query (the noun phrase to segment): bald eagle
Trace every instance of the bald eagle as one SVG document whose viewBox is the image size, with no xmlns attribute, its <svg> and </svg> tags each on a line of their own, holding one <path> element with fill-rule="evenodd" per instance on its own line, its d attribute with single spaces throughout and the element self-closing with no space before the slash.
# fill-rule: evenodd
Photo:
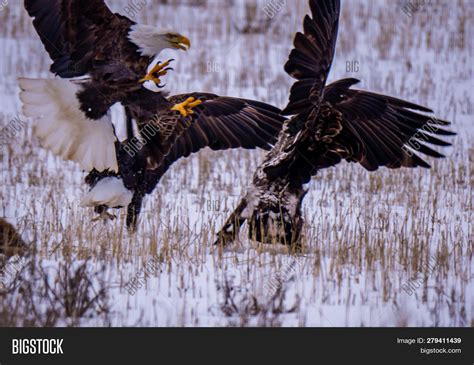
<svg viewBox="0 0 474 365">
<path fill-rule="evenodd" d="M 282 113 L 292 116 L 285 124 L 279 136 L 279 140 L 255 173 L 251 186 L 219 233 L 217 244 L 225 244 L 235 239 L 242 224 L 248 222 L 250 238 L 263 243 L 280 243 L 290 245 L 299 243 L 303 222 L 301 207 L 306 191 L 304 187 L 319 171 L 339 164 L 343 160 L 360 164 L 369 171 L 374 171 L 383 166 L 391 169 L 424 167 L 431 167 L 418 154 L 422 154 L 439 159 L 445 157 L 427 145 L 451 146 L 437 136 L 451 136 L 455 134 L 442 128 L 451 124 L 422 113 L 433 113 L 428 108 L 395 98 L 370 92 L 351 89 L 360 80 L 346 79 L 325 86 L 334 56 L 339 22 L 340 0 L 309 0 L 312 16 L 307 15 L 304 19 L 304 32 L 296 34 L 293 49 L 285 66 L 286 72 L 297 80 L 291 89 L 289 104 Z"/>
<path fill-rule="evenodd" d="M 144 77 L 152 55 L 166 47 L 185 49 L 190 43 L 187 39 L 174 33 L 161 34 L 148 27 L 138 25 L 123 16 L 111 13 L 102 0 L 25 0 L 25 7 L 34 19 L 33 23 L 53 62 L 51 71 L 62 78 L 43 80 L 23 78 L 19 80 L 24 115 L 33 119 L 33 129 L 43 146 L 62 158 L 79 163 L 82 169 L 90 173 L 87 179 L 93 190 L 82 200 L 82 205 L 95 207 L 97 212 L 105 215 L 108 208 L 129 206 L 127 222 L 130 228 L 135 227 L 144 195 L 151 192 L 167 168 L 176 160 L 207 147 L 217 150 L 233 148 L 267 148 L 275 141 L 285 119 L 277 108 L 256 101 L 220 96 L 208 93 L 195 93 L 171 96 L 161 91 L 153 92 L 142 86 L 143 82 L 150 80 L 160 84 L 159 77 L 168 71 L 169 61 L 158 64 Z M 118 141 L 111 119 L 110 109 L 117 102 L 124 106 L 127 119 L 127 137 L 125 141 Z M 130 149 L 132 139 L 139 139 L 143 144 L 137 149 Z"/>
<path fill-rule="evenodd" d="M 65 79 L 75 78 L 71 80 L 38 80 L 20 79 L 20 86 L 24 92 L 21 96 L 24 106 L 24 115 L 35 119 L 35 131 L 43 146 L 67 160 L 78 162 L 85 171 L 95 169 L 102 171 L 107 169 L 118 170 L 114 147 L 115 138 L 109 113 L 110 108 L 129 94 L 143 88 L 143 83 L 150 81 L 160 86 L 160 78 L 170 70 L 168 62 L 160 63 L 151 68 L 152 61 L 166 48 L 186 50 L 190 45 L 189 39 L 176 32 L 168 31 L 161 31 L 155 27 L 138 24 L 124 16 L 112 13 L 103 0 L 25 0 L 25 7 L 30 16 L 34 18 L 33 24 L 45 48 L 53 62 L 50 69 L 53 74 Z"/>
</svg>

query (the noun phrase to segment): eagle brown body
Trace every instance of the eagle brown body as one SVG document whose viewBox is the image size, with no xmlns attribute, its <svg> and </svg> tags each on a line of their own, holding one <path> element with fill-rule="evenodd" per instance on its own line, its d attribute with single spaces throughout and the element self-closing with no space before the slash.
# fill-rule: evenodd
<svg viewBox="0 0 474 365">
<path fill-rule="evenodd" d="M 450 136 L 455 134 L 442 128 L 451 124 L 422 113 L 433 113 L 430 109 L 402 100 L 369 92 L 350 89 L 359 81 L 355 79 L 345 79 L 326 86 L 326 82 L 334 56 L 339 22 L 340 0 L 309 0 L 313 18 L 306 16 L 304 20 L 304 33 L 297 33 L 291 53 L 285 69 L 297 81 L 291 89 L 289 105 L 282 113 L 293 116 L 285 124 L 277 142 L 255 173 L 250 187 L 220 232 L 217 244 L 227 244 L 236 238 L 242 225 L 247 222 L 249 226 L 249 238 L 264 243 L 299 244 L 303 225 L 301 206 L 306 193 L 305 186 L 318 171 L 337 165 L 343 160 L 359 163 L 370 172 L 384 166 L 393 169 L 402 168 L 431 167 L 417 154 L 423 154 L 436 158 L 445 157 L 426 145 L 450 146 L 436 136 Z"/>
</svg>

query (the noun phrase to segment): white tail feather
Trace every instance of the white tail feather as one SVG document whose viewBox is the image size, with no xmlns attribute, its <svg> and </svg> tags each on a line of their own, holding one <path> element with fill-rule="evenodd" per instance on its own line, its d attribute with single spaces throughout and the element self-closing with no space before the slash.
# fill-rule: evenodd
<svg viewBox="0 0 474 365">
<path fill-rule="evenodd" d="M 125 207 L 131 203 L 133 195 L 132 192 L 126 189 L 121 179 L 114 177 L 108 177 L 110 178 L 105 178 L 97 183 L 95 187 L 81 200 L 81 207 L 94 207 L 104 205 L 112 208 Z"/>
<path fill-rule="evenodd" d="M 100 172 L 105 170 L 118 171 L 118 167 L 114 144 L 116 139 L 110 117 L 106 116 L 98 120 L 89 120 L 80 109 L 79 101 L 76 96 L 81 87 L 67 80 L 55 79 L 46 80 L 21 78 L 19 82 L 21 90 L 20 97 L 23 104 L 23 114 L 27 117 L 34 118 L 33 131 L 40 140 L 43 147 L 64 159 L 78 162 L 83 170 L 90 171 L 94 168 Z"/>
</svg>

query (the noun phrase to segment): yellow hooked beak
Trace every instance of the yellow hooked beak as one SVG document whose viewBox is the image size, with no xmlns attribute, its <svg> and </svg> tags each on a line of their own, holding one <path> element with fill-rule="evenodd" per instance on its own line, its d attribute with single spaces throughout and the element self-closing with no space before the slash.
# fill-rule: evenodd
<svg viewBox="0 0 474 365">
<path fill-rule="evenodd" d="M 171 46 L 176 49 L 181 49 L 179 50 L 187 51 L 191 48 L 191 44 L 190 40 L 186 37 L 181 35 L 179 35 L 171 37 L 170 42 Z"/>
</svg>

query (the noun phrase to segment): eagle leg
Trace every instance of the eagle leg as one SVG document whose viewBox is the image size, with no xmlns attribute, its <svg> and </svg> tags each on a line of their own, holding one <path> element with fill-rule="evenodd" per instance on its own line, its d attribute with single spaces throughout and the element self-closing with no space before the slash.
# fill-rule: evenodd
<svg viewBox="0 0 474 365">
<path fill-rule="evenodd" d="M 301 205 L 306 192 L 302 184 L 285 184 L 283 180 L 278 179 L 275 181 L 266 181 L 266 184 L 258 186 L 254 184 L 239 205 L 226 222 L 222 229 L 218 234 L 217 245 L 221 244 L 224 246 L 228 243 L 233 241 L 238 235 L 240 227 L 247 221 L 249 229 L 249 239 L 258 242 L 265 244 L 281 244 L 292 247 L 296 251 L 302 250 L 302 232 L 304 221 L 302 215 Z"/>
<path fill-rule="evenodd" d="M 115 215 L 108 213 L 108 207 L 104 206 L 99 206 L 95 208 L 95 212 L 100 215 L 92 220 L 92 222 L 104 221 L 104 222 L 108 221 L 112 221 L 118 218 Z"/>
<path fill-rule="evenodd" d="M 132 200 L 127 209 L 127 214 L 126 223 L 127 227 L 130 232 L 135 232 L 137 227 L 138 219 L 139 216 L 141 211 L 143 199 L 143 194 L 136 192 L 135 192 L 133 196 Z"/>
<path fill-rule="evenodd" d="M 189 98 L 184 101 L 184 102 L 174 105 L 171 109 L 171 110 L 180 112 L 183 117 L 187 117 L 190 115 L 194 114 L 193 108 L 201 104 L 202 102 L 201 100 L 197 100 L 193 97 L 189 97 Z"/>
<path fill-rule="evenodd" d="M 252 216 L 249 223 L 249 239 L 265 244 L 280 244 L 288 246 L 292 246 L 297 249 L 301 249 L 301 236 L 303 224 L 303 218 L 300 210 L 292 212 L 283 204 L 277 207 L 271 206 L 267 206 L 263 209 L 259 209 L 253 212 Z"/>
<path fill-rule="evenodd" d="M 237 207 L 227 220 L 224 225 L 220 232 L 217 234 L 218 238 L 214 244 L 215 246 L 220 245 L 225 246 L 234 241 L 238 237 L 241 226 L 245 223 L 246 219 L 241 215 L 247 206 L 247 201 L 243 198 Z"/>
</svg>

